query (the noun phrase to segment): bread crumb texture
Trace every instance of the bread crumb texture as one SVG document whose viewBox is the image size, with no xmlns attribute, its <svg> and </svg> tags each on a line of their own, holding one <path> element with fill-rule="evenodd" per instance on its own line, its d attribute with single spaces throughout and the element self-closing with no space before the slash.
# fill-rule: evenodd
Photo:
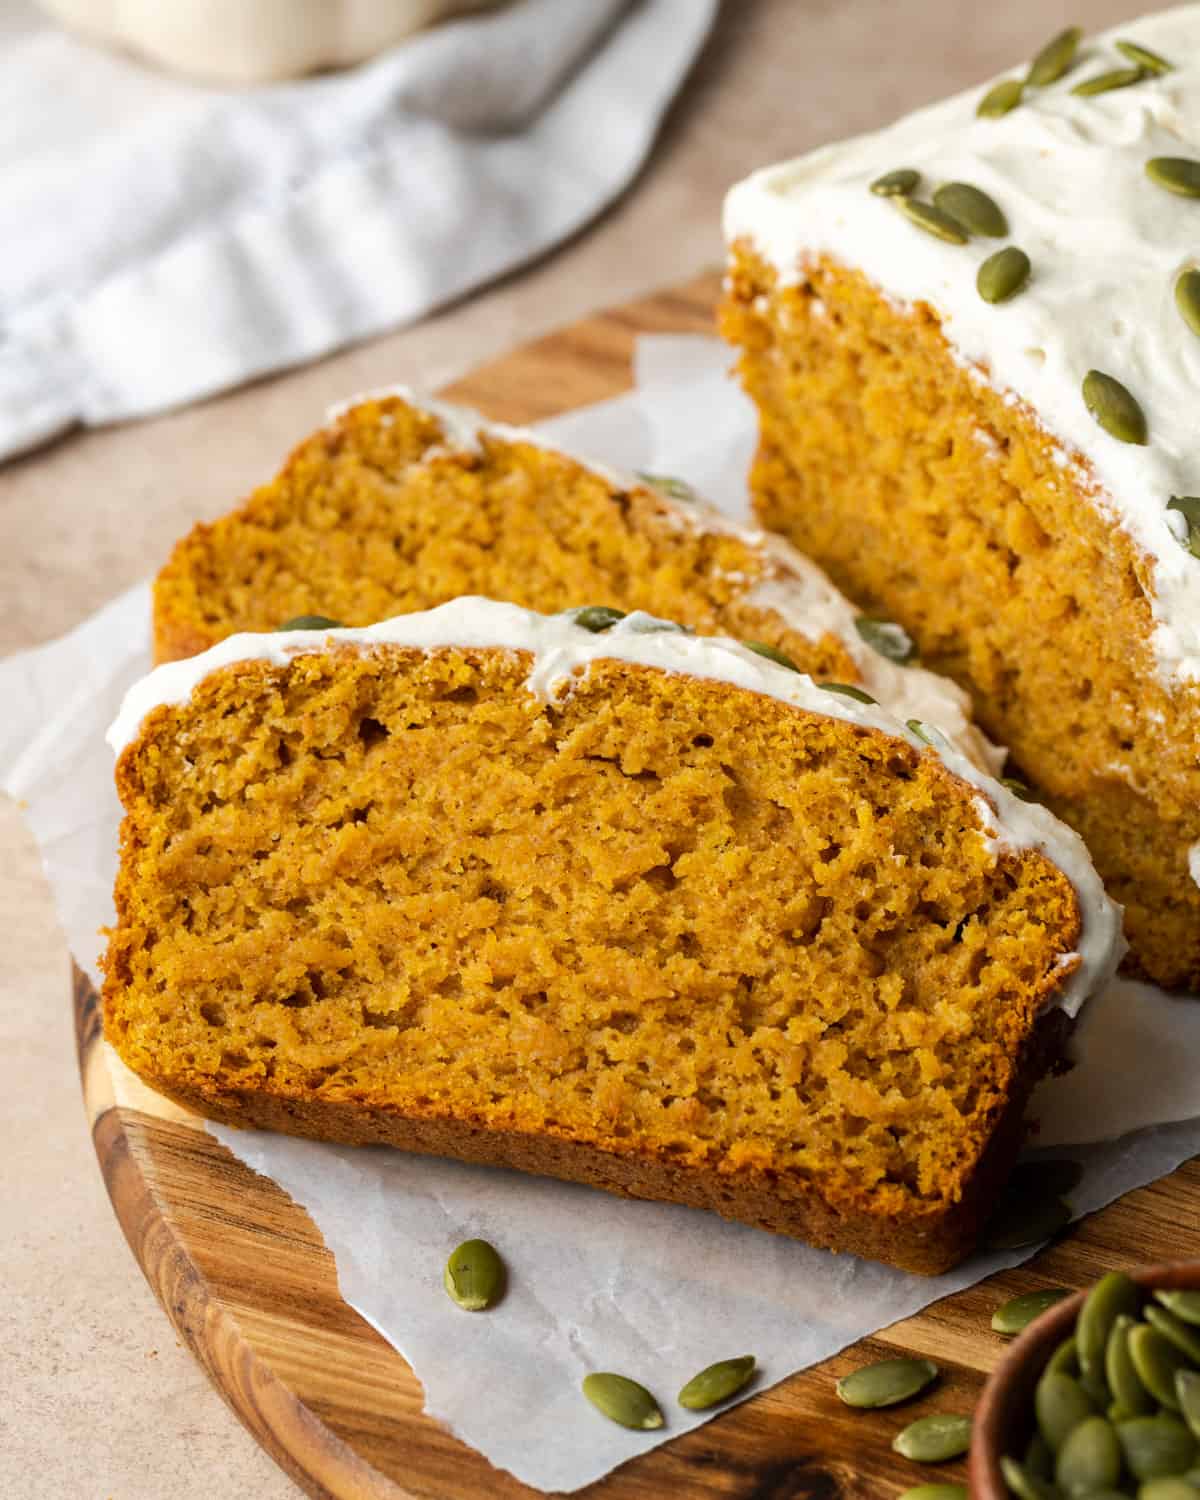
<svg viewBox="0 0 1200 1500">
<path fill-rule="evenodd" d="M 156 660 L 188 657 L 239 631 L 273 630 L 288 619 L 315 613 L 358 627 L 474 594 L 549 613 L 592 603 L 645 611 L 707 633 L 764 641 L 787 652 L 801 669 L 819 678 L 858 683 L 861 675 L 843 643 L 831 633 L 815 641 L 786 626 L 777 614 L 742 602 L 772 564 L 745 537 L 697 529 L 646 485 L 623 487 L 566 456 L 523 441 L 482 434 L 478 452 L 448 451 L 438 419 L 395 396 L 365 400 L 297 448 L 277 478 L 257 491 L 241 508 L 212 524 L 200 524 L 178 544 L 154 585 Z"/>
<path fill-rule="evenodd" d="M 716 683 L 600 660 L 548 705 L 524 688 L 531 658 L 509 650 L 326 647 L 281 666 L 252 660 L 209 674 L 186 704 L 155 708 L 117 764 L 125 815 L 105 988 L 105 1030 L 125 1061 L 151 1084 L 215 1117 L 352 1141 L 382 1141 L 575 1177 L 617 1191 L 699 1204 L 766 1226 L 931 1272 L 969 1250 L 988 1185 L 1017 1148 L 1020 1108 L 1041 1064 L 1039 1013 L 1070 971 L 1080 914 L 1071 883 L 1038 852 L 996 852 L 979 830 L 974 790 L 901 740 Z"/>
<path fill-rule="evenodd" d="M 984 731 L 1010 747 L 1014 760 L 1057 815 L 1081 832 L 1111 895 L 1124 905 L 1131 968 L 1166 986 L 1200 989 L 1200 889 L 1189 876 L 1188 851 L 1200 838 L 1200 691 L 1195 684 L 1163 685 L 1152 652 L 1149 561 L 1124 532 L 1110 523 L 1083 456 L 1061 450 L 1025 405 L 990 386 L 985 375 L 954 356 L 929 306 L 902 307 L 885 298 L 862 274 L 818 258 L 788 286 L 745 244 L 735 246 L 722 318 L 723 333 L 738 347 L 741 380 L 759 408 L 761 441 L 751 478 L 758 518 L 813 556 L 864 608 L 901 622 L 918 642 L 924 665 L 953 678 L 971 694 Z"/>
</svg>

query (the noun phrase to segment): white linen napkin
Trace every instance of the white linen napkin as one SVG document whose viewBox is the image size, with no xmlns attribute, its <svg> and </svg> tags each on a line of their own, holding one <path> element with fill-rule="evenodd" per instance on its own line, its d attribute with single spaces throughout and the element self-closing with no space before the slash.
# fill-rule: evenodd
<svg viewBox="0 0 1200 1500">
<path fill-rule="evenodd" d="M 354 71 L 249 91 L 223 91 L 164 77 L 118 54 L 95 50 L 52 28 L 16 0 L 0 0 L 0 379 L 0 459 L 82 422 L 94 426 L 180 405 L 413 319 L 538 255 L 582 226 L 627 185 L 649 152 L 658 124 L 710 29 L 718 0 L 534 0 L 438 26 Z"/>
</svg>

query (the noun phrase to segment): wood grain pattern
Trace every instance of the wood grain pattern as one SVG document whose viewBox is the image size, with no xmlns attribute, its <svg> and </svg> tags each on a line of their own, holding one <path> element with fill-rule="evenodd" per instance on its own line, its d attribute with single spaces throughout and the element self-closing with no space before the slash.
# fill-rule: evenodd
<svg viewBox="0 0 1200 1500">
<path fill-rule="evenodd" d="M 201 1122 L 141 1086 L 102 1041 L 97 997 L 86 977 L 76 970 L 74 999 L 81 1075 L 94 1144 L 116 1214 L 138 1262 L 179 1334 L 244 1424 L 307 1494 L 326 1500 L 519 1500 L 537 1493 L 500 1471 L 422 1414 L 422 1390 L 405 1361 L 339 1298 L 333 1262 L 308 1214 L 271 1182 L 255 1175 L 208 1135 Z M 697 1430 L 652 1450 L 580 1493 L 589 1500 L 659 1500 L 670 1493 L 706 1500 L 869 1500 L 901 1491 L 924 1478 L 962 1479 L 962 1463 L 921 1470 L 890 1452 L 891 1437 L 909 1419 L 908 1412 L 857 1413 L 838 1403 L 832 1382 L 858 1364 L 899 1351 L 929 1355 L 944 1369 L 937 1409 L 969 1411 L 1005 1344 L 987 1328 L 991 1309 L 1006 1297 L 1042 1284 L 1082 1287 L 1112 1265 L 1167 1260 L 1177 1253 L 1180 1223 L 1194 1223 L 1200 1210 L 1200 1166 L 1193 1163 L 1085 1221 L 1032 1263 L 949 1298 L 759 1395 Z M 628 388 L 631 345 L 640 332 L 710 332 L 716 275 L 577 324 L 479 370 L 448 392 L 502 420 L 527 423 Z"/>
<path fill-rule="evenodd" d="M 977 1408 L 969 1464 L 970 1486 L 975 1500 L 1011 1500 L 1001 1465 L 1004 1455 L 1024 1452 L 1038 1380 L 1061 1341 L 1074 1331 L 1086 1295 L 1082 1291 L 1076 1294 L 1059 1302 L 1047 1314 L 1035 1320 L 1007 1349 Z M 1196 1290 L 1200 1285 L 1200 1262 L 1193 1261 L 1145 1267 L 1134 1272 L 1134 1278 L 1147 1294 L 1151 1289 Z"/>
</svg>

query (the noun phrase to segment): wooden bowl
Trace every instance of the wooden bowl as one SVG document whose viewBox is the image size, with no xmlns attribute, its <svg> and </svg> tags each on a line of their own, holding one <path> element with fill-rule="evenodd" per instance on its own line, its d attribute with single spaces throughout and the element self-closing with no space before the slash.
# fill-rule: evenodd
<svg viewBox="0 0 1200 1500">
<path fill-rule="evenodd" d="M 976 1410 L 968 1467 L 969 1494 L 972 1500 L 1011 1500 L 1000 1470 L 1000 1457 L 1007 1453 L 1021 1455 L 1031 1433 L 1033 1390 L 1054 1349 L 1072 1330 L 1086 1293 L 1080 1292 L 1052 1306 L 1015 1339 L 988 1380 Z M 1131 1279 L 1148 1291 L 1158 1289 L 1200 1289 L 1200 1262 L 1162 1264 L 1130 1271 Z"/>
</svg>

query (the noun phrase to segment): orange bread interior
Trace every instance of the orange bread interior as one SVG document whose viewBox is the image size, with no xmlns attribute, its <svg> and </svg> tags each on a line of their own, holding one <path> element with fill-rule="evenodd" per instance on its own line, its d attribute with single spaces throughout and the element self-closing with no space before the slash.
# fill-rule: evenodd
<svg viewBox="0 0 1200 1500">
<path fill-rule="evenodd" d="M 923 662 L 968 689 L 985 732 L 1009 745 L 1015 763 L 1054 811 L 1082 834 L 1112 896 L 1124 905 L 1132 968 L 1164 985 L 1200 988 L 1200 889 L 1189 873 L 1189 853 L 1200 844 L 1200 693 L 1193 684 L 1171 689 L 1160 678 L 1152 650 L 1149 561 L 1103 514 L 1103 497 L 1079 488 L 1082 454 L 1067 466 L 1035 414 L 956 359 L 929 307 L 900 308 L 857 272 L 817 259 L 795 284 L 780 285 L 771 268 L 744 245 L 736 246 L 721 323 L 739 352 L 739 372 L 760 413 L 761 440 L 751 479 L 758 516 L 816 559 L 863 607 L 901 622 L 919 644 Z"/>
<path fill-rule="evenodd" d="M 783 649 L 804 672 L 853 684 L 861 678 L 852 656 L 834 633 L 811 639 L 745 598 L 772 567 L 762 552 L 745 537 L 693 526 L 646 484 L 623 484 L 562 454 L 512 436 L 483 433 L 475 452 L 453 450 L 437 416 L 394 395 L 365 400 L 299 446 L 276 478 L 256 491 L 243 506 L 214 523 L 198 525 L 177 547 L 155 583 L 154 600 L 155 651 L 159 662 L 190 656 L 239 631 L 273 630 L 289 619 L 314 613 L 353 627 L 432 607 L 463 595 L 479 595 L 550 613 L 590 603 L 642 610 L 707 633 L 759 640 Z"/>
<path fill-rule="evenodd" d="M 903 740 L 719 683 L 602 659 L 550 704 L 526 691 L 529 657 L 509 650 L 327 647 L 278 666 L 255 659 L 209 673 L 184 705 L 156 707 L 117 764 L 125 817 L 105 991 L 105 1030 L 125 1061 L 155 1087 L 217 1118 L 354 1142 L 380 1141 L 570 1177 L 621 1192 L 698 1204 L 769 1228 L 933 1273 L 969 1251 L 987 1202 L 1017 1147 L 1021 1106 L 1047 1054 L 1046 1006 L 1068 974 L 1081 920 L 1072 884 L 1039 852 L 994 852 L 979 830 L 975 790 Z"/>
</svg>

